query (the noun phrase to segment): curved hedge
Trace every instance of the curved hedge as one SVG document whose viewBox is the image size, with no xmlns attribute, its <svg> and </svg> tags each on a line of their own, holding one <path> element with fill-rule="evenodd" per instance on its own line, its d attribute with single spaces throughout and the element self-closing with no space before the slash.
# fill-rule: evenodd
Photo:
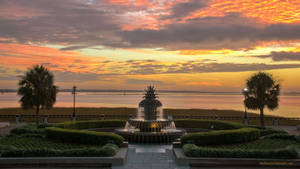
<svg viewBox="0 0 300 169">
<path fill-rule="evenodd" d="M 96 128 L 113 127 L 124 127 L 126 123 L 126 121 L 124 120 L 88 120 L 90 121 L 85 121 L 67 122 L 61 123 L 55 126 L 60 128 L 75 129 L 87 129 Z"/>
<path fill-rule="evenodd" d="M 117 153 L 118 149 L 117 145 L 111 144 L 107 144 L 102 147 L 98 148 L 99 147 L 89 148 L 77 148 L 64 150 L 60 150 L 45 148 L 39 148 L 23 149 L 17 148 L 13 146 L 1 146 L 0 144 L 0 157 L 56 157 L 60 156 L 69 157 L 80 157 L 84 156 L 89 157 L 100 157 L 98 156 L 104 157 L 108 157 L 113 156 Z"/>
<path fill-rule="evenodd" d="M 251 141 L 256 140 L 260 137 L 260 133 L 259 129 L 251 128 L 239 128 L 241 129 L 225 130 L 214 131 L 208 132 L 204 132 L 187 134 L 181 137 L 181 142 L 183 145 L 186 144 L 195 144 L 200 146 L 203 145 L 210 145 L 227 144 L 238 143 L 247 142 Z"/>
<path fill-rule="evenodd" d="M 295 148 L 289 147 L 283 149 L 267 150 L 251 149 L 253 150 L 235 149 L 225 149 L 215 148 L 199 147 L 193 144 L 187 144 L 183 146 L 183 151 L 186 156 L 193 157 L 220 157 L 241 158 L 264 158 L 285 159 L 297 159 L 298 154 Z"/>
<path fill-rule="evenodd" d="M 118 145 L 119 147 L 122 145 L 123 141 L 124 140 L 122 136 L 113 133 L 105 132 L 101 132 L 89 131 L 81 130 L 67 129 L 55 127 L 49 127 L 47 128 L 46 129 L 46 137 L 50 139 L 58 140 L 64 142 L 68 142 L 85 144 L 98 145 L 104 145 L 108 143 L 112 143 Z"/>
<path fill-rule="evenodd" d="M 247 126 L 240 123 L 232 122 L 217 120 L 208 120 L 190 119 L 177 119 L 179 120 L 174 120 L 176 127 L 183 128 L 196 128 L 207 129 L 211 129 L 212 125 L 214 130 L 224 130 L 237 129 L 247 127 Z"/>
</svg>

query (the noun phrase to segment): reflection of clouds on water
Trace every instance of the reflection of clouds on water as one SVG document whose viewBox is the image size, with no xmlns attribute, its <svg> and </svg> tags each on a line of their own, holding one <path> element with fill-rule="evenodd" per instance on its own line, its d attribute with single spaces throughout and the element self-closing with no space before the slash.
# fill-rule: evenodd
<svg viewBox="0 0 300 169">
<path fill-rule="evenodd" d="M 186 109 L 191 108 L 214 109 L 225 109 L 244 110 L 243 99 L 242 95 L 219 94 L 218 96 L 216 93 L 212 94 L 207 93 L 203 94 L 195 93 L 167 93 L 159 93 L 159 99 L 163 104 L 163 108 L 175 108 Z M 136 108 L 141 100 L 143 96 L 143 92 L 125 92 L 125 96 L 123 92 L 79 92 L 76 97 L 76 105 L 79 107 L 129 107 Z M 270 114 L 291 117 L 300 117 L 299 109 L 300 105 L 300 96 L 290 96 L 284 95 L 280 97 L 280 104 L 279 109 L 272 112 L 266 109 L 266 114 Z M 19 107 L 20 105 L 18 101 L 20 97 L 13 93 L 4 93 L 0 95 L 0 107 Z M 73 97 L 71 92 L 60 92 L 57 96 L 57 101 L 54 107 L 73 107 Z M 258 113 L 258 111 L 249 110 L 250 112 L 254 112 Z"/>
</svg>

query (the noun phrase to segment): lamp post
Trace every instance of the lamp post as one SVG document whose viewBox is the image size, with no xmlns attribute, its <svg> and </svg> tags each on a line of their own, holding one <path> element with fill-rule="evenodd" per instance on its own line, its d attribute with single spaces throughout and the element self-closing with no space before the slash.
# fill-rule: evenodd
<svg viewBox="0 0 300 169">
<path fill-rule="evenodd" d="M 73 96 L 73 108 L 72 121 L 76 121 L 75 107 L 75 102 L 76 90 L 76 86 L 73 86 L 72 92 Z"/>
<path fill-rule="evenodd" d="M 248 125 L 248 116 L 245 103 L 244 104 L 245 111 L 244 114 L 244 124 L 247 125 Z M 244 88 L 243 90 L 243 94 L 245 98 L 245 101 L 248 94 L 249 91 L 248 88 Z"/>
</svg>

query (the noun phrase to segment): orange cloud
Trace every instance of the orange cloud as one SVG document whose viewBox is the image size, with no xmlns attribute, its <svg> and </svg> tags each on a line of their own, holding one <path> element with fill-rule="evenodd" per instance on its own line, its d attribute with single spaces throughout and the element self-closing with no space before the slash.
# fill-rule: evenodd
<svg viewBox="0 0 300 169">
<path fill-rule="evenodd" d="M 229 54 L 233 52 L 234 51 L 230 50 L 225 49 L 223 50 L 181 50 L 177 51 L 180 53 L 178 54 L 185 55 L 200 55 L 215 54 Z"/>
<path fill-rule="evenodd" d="M 259 1 L 255 0 L 243 0 L 239 1 L 235 0 L 213 0 L 208 7 L 201 10 L 196 11 L 191 15 L 185 18 L 186 19 L 200 18 L 210 16 L 220 17 L 226 15 L 226 13 L 240 13 L 247 17 L 257 19 L 261 22 L 266 23 L 300 23 L 300 4 L 298 1 L 286 0 L 263 0 Z"/>
<path fill-rule="evenodd" d="M 61 71 L 80 72 L 90 72 L 91 68 L 96 67 L 102 64 L 106 59 L 102 57 L 87 57 L 78 52 L 72 51 L 62 51 L 58 49 L 38 46 L 17 44 L 0 44 L 0 56 L 1 64 L 7 66 L 12 67 L 16 67 L 24 69 L 32 65 L 39 64 L 48 64 L 47 67 L 49 67 L 53 70 Z"/>
</svg>

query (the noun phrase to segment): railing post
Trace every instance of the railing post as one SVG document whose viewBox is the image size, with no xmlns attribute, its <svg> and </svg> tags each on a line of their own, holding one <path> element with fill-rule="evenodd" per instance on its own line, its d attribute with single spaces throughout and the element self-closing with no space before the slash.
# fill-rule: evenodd
<svg viewBox="0 0 300 169">
<path fill-rule="evenodd" d="M 72 120 L 73 122 L 76 121 L 76 116 L 72 116 Z"/>
<path fill-rule="evenodd" d="M 20 123 L 20 116 L 18 115 L 16 115 L 16 119 L 15 120 L 17 121 L 15 121 L 17 124 Z"/>
<path fill-rule="evenodd" d="M 244 124 L 247 125 L 248 125 L 248 118 L 244 118 Z"/>
<path fill-rule="evenodd" d="M 45 115 L 44 118 L 44 123 L 47 124 L 48 122 L 48 115 Z"/>
<path fill-rule="evenodd" d="M 273 122 L 274 126 L 277 127 L 279 126 L 279 121 L 276 117 Z"/>
</svg>

